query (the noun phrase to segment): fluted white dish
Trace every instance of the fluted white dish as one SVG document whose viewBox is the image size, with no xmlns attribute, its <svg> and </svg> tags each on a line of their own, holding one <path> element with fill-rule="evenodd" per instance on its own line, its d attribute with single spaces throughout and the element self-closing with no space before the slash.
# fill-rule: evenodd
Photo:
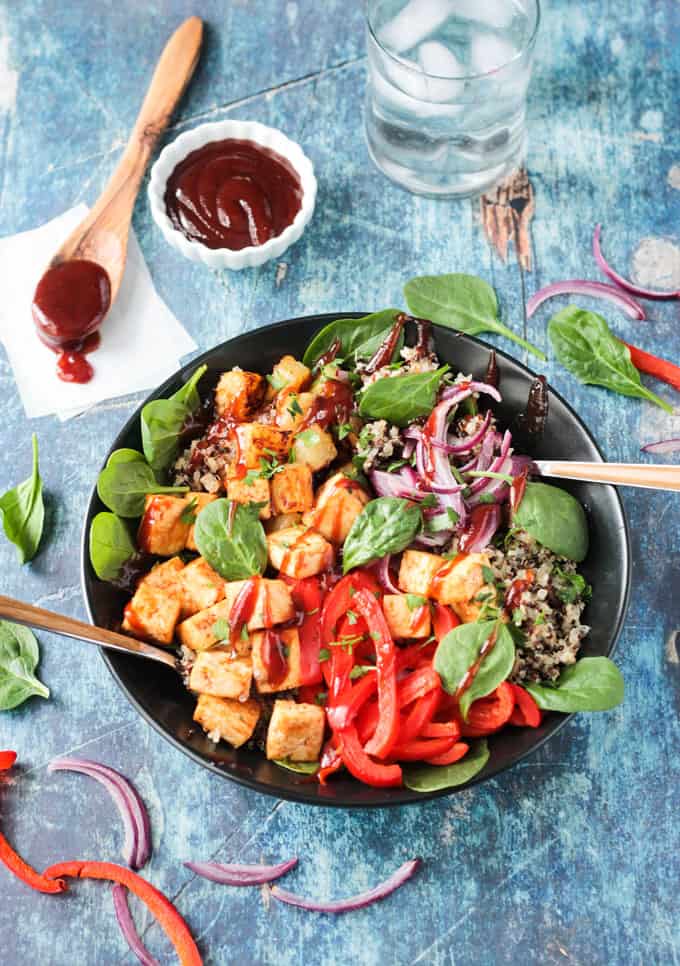
<svg viewBox="0 0 680 966">
<path fill-rule="evenodd" d="M 237 270 L 260 265 L 281 255 L 300 238 L 313 213 L 316 199 L 317 185 L 312 164 L 299 145 L 274 128 L 255 122 L 232 120 L 201 124 L 181 134 L 163 149 L 151 170 L 148 194 L 152 215 L 167 242 L 191 260 L 204 263 L 211 268 Z M 277 236 L 258 246 L 248 246 L 239 250 L 224 248 L 213 249 L 189 239 L 174 227 L 166 211 L 164 197 L 168 179 L 178 164 L 192 152 L 209 143 L 225 139 L 250 140 L 281 155 L 292 165 L 300 179 L 302 190 L 302 204 L 292 223 Z"/>
</svg>

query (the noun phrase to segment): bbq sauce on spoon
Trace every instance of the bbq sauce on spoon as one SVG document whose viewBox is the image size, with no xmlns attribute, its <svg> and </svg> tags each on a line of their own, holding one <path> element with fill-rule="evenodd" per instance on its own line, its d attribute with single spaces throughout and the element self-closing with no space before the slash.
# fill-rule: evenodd
<svg viewBox="0 0 680 966">
<path fill-rule="evenodd" d="M 301 206 L 303 192 L 299 177 L 287 160 L 277 153 L 250 140 L 225 139 L 207 144 L 192 152 L 176 166 L 168 178 L 164 200 L 167 213 L 174 227 L 190 240 L 199 242 L 209 248 L 239 250 L 249 246 L 258 246 L 279 235 L 292 223 Z"/>
</svg>

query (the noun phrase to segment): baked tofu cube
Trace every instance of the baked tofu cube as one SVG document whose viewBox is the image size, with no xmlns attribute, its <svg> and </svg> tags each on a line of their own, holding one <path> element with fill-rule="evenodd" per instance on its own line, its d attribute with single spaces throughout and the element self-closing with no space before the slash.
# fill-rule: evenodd
<svg viewBox="0 0 680 966">
<path fill-rule="evenodd" d="M 317 492 L 316 507 L 311 511 L 303 516 L 303 521 L 306 525 L 315 529 L 334 544 L 340 544 L 344 542 L 355 520 L 370 499 L 360 485 L 340 472 L 328 479 Z"/>
<path fill-rule="evenodd" d="M 187 536 L 185 545 L 186 549 L 196 552 L 198 549 L 195 542 L 195 519 L 204 507 L 218 498 L 216 494 L 200 492 L 190 492 L 186 497 L 186 508 L 185 519 L 193 518 L 194 522 L 190 524 L 189 532 Z"/>
<path fill-rule="evenodd" d="M 137 541 L 139 549 L 143 552 L 160 556 L 172 556 L 185 548 L 191 524 L 183 519 L 188 503 L 186 498 L 160 494 L 151 494 L 146 497 L 145 508 L 138 530 Z"/>
<path fill-rule="evenodd" d="M 236 581 L 225 583 L 225 596 L 223 600 L 183 621 L 177 626 L 177 634 L 181 643 L 195 652 L 201 652 L 215 645 L 221 639 L 212 631 L 218 619 L 228 621 L 233 604 L 246 581 Z M 250 632 L 290 621 L 296 614 L 288 586 L 283 581 L 258 579 L 258 591 L 252 614 L 247 625 Z"/>
<path fill-rule="evenodd" d="M 290 355 L 285 355 L 274 367 L 272 373 L 268 380 L 269 385 L 268 398 L 274 398 L 275 394 L 285 390 L 299 391 L 307 388 L 311 380 L 311 370 L 301 362 Z"/>
<path fill-rule="evenodd" d="M 431 595 L 440 603 L 452 606 L 472 601 L 485 586 L 482 568 L 489 565 L 489 558 L 483 553 L 471 553 L 455 559 L 452 563 L 445 564 L 439 571 L 431 586 Z M 489 587 L 489 591 L 493 596 L 488 599 L 495 601 L 495 587 Z"/>
<path fill-rule="evenodd" d="M 405 593 L 417 594 L 426 597 L 432 597 L 431 587 L 434 576 L 447 562 L 443 557 L 425 552 L 412 550 L 406 550 L 402 556 L 398 580 L 398 587 Z"/>
<path fill-rule="evenodd" d="M 271 497 L 273 514 L 285 514 L 297 512 L 304 512 L 312 508 L 314 501 L 312 481 L 312 471 L 306 463 L 288 463 L 273 475 L 271 482 Z"/>
<path fill-rule="evenodd" d="M 410 607 L 406 595 L 385 595 L 382 602 L 385 616 L 392 636 L 396 639 L 413 639 L 429 637 L 431 624 L 429 604 L 426 600 L 421 604 Z"/>
<path fill-rule="evenodd" d="M 287 690 L 300 686 L 301 682 L 299 631 L 295 628 L 287 628 L 278 632 L 274 631 L 268 633 L 278 635 L 279 641 L 266 643 L 266 632 L 257 632 L 251 636 L 252 650 L 252 666 L 253 676 L 257 689 L 261 693 L 270 693 Z M 263 652 L 266 646 L 281 646 L 287 665 L 286 677 L 273 681 L 268 680 L 267 662 L 263 659 Z"/>
<path fill-rule="evenodd" d="M 334 562 L 334 547 L 319 533 L 302 525 L 277 531 L 268 535 L 267 539 L 269 558 L 272 566 L 286 576 L 301 579 L 320 573 L 331 568 Z"/>
<path fill-rule="evenodd" d="M 214 571 L 204 558 L 200 557 L 186 565 L 178 577 L 178 584 L 181 590 L 181 620 L 185 619 L 211 606 L 224 598 L 226 581 Z"/>
<path fill-rule="evenodd" d="M 235 369 L 222 374 L 215 391 L 215 410 L 218 417 L 229 416 L 240 422 L 249 421 L 264 400 L 267 384 L 265 378 L 259 374 Z"/>
<path fill-rule="evenodd" d="M 276 700 L 267 733 L 266 755 L 269 760 L 287 759 L 299 762 L 313 762 L 318 760 L 324 736 L 325 718 L 324 710 L 320 706 L 283 700 Z"/>
<path fill-rule="evenodd" d="M 470 601 L 463 601 L 453 604 L 452 608 L 462 623 L 472 623 L 477 621 L 481 612 L 483 604 L 474 600 Z M 492 598 L 489 603 L 493 603 Z"/>
<path fill-rule="evenodd" d="M 172 558 L 154 566 L 139 582 L 138 587 L 144 584 L 164 589 L 170 589 L 179 587 L 181 583 L 180 573 L 185 569 L 185 565 L 180 557 L 172 557 Z"/>
<path fill-rule="evenodd" d="M 289 513 L 287 514 L 280 514 L 273 517 L 265 523 L 265 529 L 267 533 L 273 533 L 279 530 L 299 525 L 302 521 L 302 513 Z"/>
<path fill-rule="evenodd" d="M 260 715 L 260 706 L 254 698 L 243 701 L 201 694 L 198 699 L 193 718 L 206 732 L 211 740 L 217 742 L 223 738 L 237 749 L 252 737 Z"/>
<path fill-rule="evenodd" d="M 314 394 L 307 392 L 298 392 L 286 390 L 277 395 L 275 404 L 276 424 L 282 429 L 295 432 L 300 429 L 314 402 Z"/>
<path fill-rule="evenodd" d="M 230 647 L 210 649 L 199 654 L 191 669 L 189 680 L 189 687 L 193 692 L 244 701 L 249 697 L 253 672 L 251 657 L 234 657 Z"/>
<path fill-rule="evenodd" d="M 172 643 L 175 629 L 181 610 L 181 597 L 178 591 L 173 593 L 171 589 L 163 586 L 157 586 L 142 580 L 133 597 L 125 607 L 122 628 L 136 637 L 168 645 Z"/>
<path fill-rule="evenodd" d="M 296 434 L 292 450 L 295 461 L 307 464 L 314 473 L 330 464 L 337 457 L 337 451 L 331 433 L 315 425 Z"/>
<path fill-rule="evenodd" d="M 259 511 L 259 519 L 268 519 L 271 515 L 270 490 L 270 482 L 264 477 L 252 477 L 247 474 L 243 479 L 229 479 L 227 483 L 227 495 L 229 500 L 236 503 L 246 504 L 255 502 L 264 504 Z"/>
<path fill-rule="evenodd" d="M 291 444 L 291 433 L 270 425 L 259 423 L 247 423 L 235 427 L 239 445 L 240 463 L 250 469 L 260 470 L 262 466 L 261 461 L 272 462 L 286 462 Z"/>
</svg>

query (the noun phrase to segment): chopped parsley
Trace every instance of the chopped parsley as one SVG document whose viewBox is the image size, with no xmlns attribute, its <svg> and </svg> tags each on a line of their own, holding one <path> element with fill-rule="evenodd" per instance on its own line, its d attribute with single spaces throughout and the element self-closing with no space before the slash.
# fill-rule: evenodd
<svg viewBox="0 0 680 966">
<path fill-rule="evenodd" d="M 330 659 L 330 651 L 326 648 L 321 648 L 318 653 L 318 658 L 319 662 L 326 661 Z"/>
<path fill-rule="evenodd" d="M 288 413 L 292 419 L 303 414 L 303 411 L 299 403 L 297 395 L 293 394 L 291 397 L 291 401 L 289 406 L 287 408 Z"/>
<path fill-rule="evenodd" d="M 337 424 L 336 429 L 338 440 L 342 440 L 348 436 L 352 432 L 352 428 L 351 424 L 347 423 Z"/>
<path fill-rule="evenodd" d="M 351 669 L 349 677 L 352 680 L 365 676 L 369 671 L 376 669 L 371 665 L 356 665 Z"/>
<path fill-rule="evenodd" d="M 193 498 L 185 508 L 182 513 L 180 519 L 181 523 L 188 525 L 193 525 L 196 519 L 197 513 L 196 514 L 197 499 Z"/>
<path fill-rule="evenodd" d="M 555 585 L 555 589 L 558 596 L 563 603 L 573 603 L 581 596 L 587 599 L 591 596 L 592 589 L 581 575 L 577 573 L 565 572 L 559 568 L 555 568 L 554 574 L 557 579 Z"/>
<path fill-rule="evenodd" d="M 428 493 L 425 497 L 420 503 L 421 508 L 433 508 L 438 505 L 438 501 L 436 495 L 432 493 Z"/>
<path fill-rule="evenodd" d="M 219 640 L 225 640 L 230 638 L 231 631 L 229 621 L 223 618 L 220 618 L 214 622 L 211 629 L 213 636 Z"/>
<path fill-rule="evenodd" d="M 496 503 L 495 497 L 490 493 L 481 493 L 478 498 L 479 504 L 488 504 L 488 505 Z"/>
<path fill-rule="evenodd" d="M 406 596 L 406 602 L 409 610 L 414 611 L 422 607 L 427 605 L 427 600 L 424 596 L 416 594 L 408 593 Z"/>
<path fill-rule="evenodd" d="M 359 619 L 357 614 L 352 610 L 347 610 L 346 614 L 348 621 L 350 625 L 355 625 Z"/>
</svg>

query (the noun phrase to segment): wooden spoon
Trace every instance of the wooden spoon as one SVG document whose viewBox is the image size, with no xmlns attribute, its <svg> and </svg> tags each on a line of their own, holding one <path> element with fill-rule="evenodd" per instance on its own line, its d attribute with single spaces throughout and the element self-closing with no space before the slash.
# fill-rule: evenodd
<svg viewBox="0 0 680 966">
<path fill-rule="evenodd" d="M 534 465 L 542 476 L 611 484 L 618 486 L 629 486 L 670 491 L 680 491 L 680 465 L 664 464 L 647 464 L 605 463 L 547 460 L 536 460 Z"/>
<path fill-rule="evenodd" d="M 110 303 L 115 300 L 122 280 L 126 259 L 128 238 L 133 209 L 141 181 L 158 138 L 165 128 L 175 107 L 191 78 L 199 57 L 203 31 L 202 20 L 195 16 L 188 19 L 175 31 L 162 52 L 140 111 L 122 157 L 103 192 L 88 214 L 54 255 L 48 267 L 53 267 L 71 259 L 83 259 L 95 262 L 102 266 L 109 276 L 111 290 Z"/>
<path fill-rule="evenodd" d="M 101 647 L 149 659 L 169 666 L 179 672 L 176 656 L 172 651 L 163 649 L 110 630 L 97 627 L 69 617 L 48 611 L 6 596 L 0 595 L 0 617 L 36 629 L 49 631 Z"/>
</svg>

